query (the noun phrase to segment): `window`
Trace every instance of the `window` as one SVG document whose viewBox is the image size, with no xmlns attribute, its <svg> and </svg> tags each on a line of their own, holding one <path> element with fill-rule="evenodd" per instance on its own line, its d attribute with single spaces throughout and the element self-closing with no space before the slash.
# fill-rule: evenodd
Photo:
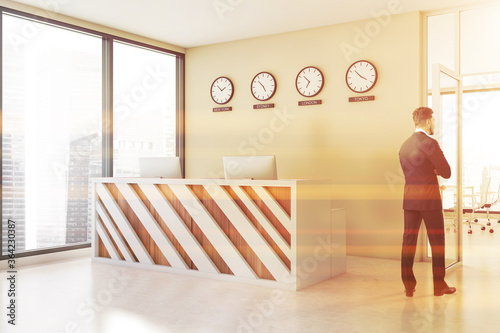
<svg viewBox="0 0 500 333">
<path fill-rule="evenodd" d="M 176 77 L 176 58 L 172 55 L 120 42 L 115 42 L 113 48 L 113 79 L 114 113 L 113 120 L 114 162 L 114 176 L 139 176 L 138 158 L 148 156 L 176 156 Z"/>
<path fill-rule="evenodd" d="M 89 246 L 91 235 L 92 206 L 91 177 L 114 176 L 109 165 L 114 165 L 114 175 L 137 175 L 136 159 L 141 156 L 183 156 L 181 126 L 182 116 L 182 81 L 183 55 L 90 30 L 2 8 L 2 83 L 0 116 L 1 132 L 1 211 L 2 217 L 1 258 L 6 258 L 8 221 L 16 221 L 16 252 L 22 256 L 63 250 L 69 248 Z M 113 129 L 107 126 L 113 120 Z M 107 91 L 112 85 L 114 92 Z"/>
<path fill-rule="evenodd" d="M 101 123 L 102 114 L 102 40 L 98 37 L 9 15 L 3 15 L 3 56 L 2 169 L 2 218 L 5 226 L 9 218 L 16 222 L 16 251 L 39 249 L 89 241 L 90 231 L 90 177 L 101 176 L 102 152 Z M 25 35 L 29 28 L 30 35 Z"/>
</svg>

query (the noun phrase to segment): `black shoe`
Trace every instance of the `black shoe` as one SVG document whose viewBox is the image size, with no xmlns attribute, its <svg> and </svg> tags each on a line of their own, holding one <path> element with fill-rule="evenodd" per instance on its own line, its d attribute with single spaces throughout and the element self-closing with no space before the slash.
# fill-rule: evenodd
<svg viewBox="0 0 500 333">
<path fill-rule="evenodd" d="M 454 287 L 446 287 L 444 288 L 439 290 L 435 290 L 434 293 L 435 296 L 442 296 L 444 294 L 452 294 L 456 292 L 456 288 Z"/>
<path fill-rule="evenodd" d="M 413 297 L 413 293 L 415 292 L 415 289 L 410 289 L 412 290 L 405 290 L 406 296 L 407 297 Z"/>
</svg>

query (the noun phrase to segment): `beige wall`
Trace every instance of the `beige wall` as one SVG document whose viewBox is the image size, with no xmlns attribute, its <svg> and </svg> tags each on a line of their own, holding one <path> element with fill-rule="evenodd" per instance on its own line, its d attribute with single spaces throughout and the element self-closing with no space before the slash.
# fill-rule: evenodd
<svg viewBox="0 0 500 333">
<path fill-rule="evenodd" d="M 279 178 L 332 178 L 332 207 L 345 207 L 348 211 L 348 254 L 386 258 L 399 258 L 402 228 L 401 185 L 398 151 L 401 143 L 412 132 L 411 112 L 420 103 L 421 50 L 420 13 L 413 13 L 388 16 L 383 22 L 375 19 L 195 48 L 186 50 L 186 176 L 191 178 L 222 177 L 222 155 L 273 154 L 277 156 Z M 345 86 L 345 72 L 352 62 L 361 58 L 375 63 L 379 72 L 379 81 L 367 95 L 375 95 L 376 101 L 349 103 L 348 97 L 356 95 Z M 299 107 L 297 103 L 301 99 L 295 88 L 295 78 L 299 70 L 308 65 L 318 66 L 325 74 L 325 86 L 317 98 L 322 100 L 322 105 Z M 250 94 L 250 81 L 259 71 L 270 71 L 276 76 L 278 88 L 275 95 L 269 102 L 275 103 L 275 109 L 253 110 L 252 106 L 257 103 Z M 210 85 L 217 76 L 227 76 L 233 80 L 235 87 L 234 98 L 227 104 L 234 109 L 229 112 L 212 112 L 212 108 L 218 106 L 210 98 Z M 349 58 L 340 46 L 357 48 Z"/>
</svg>

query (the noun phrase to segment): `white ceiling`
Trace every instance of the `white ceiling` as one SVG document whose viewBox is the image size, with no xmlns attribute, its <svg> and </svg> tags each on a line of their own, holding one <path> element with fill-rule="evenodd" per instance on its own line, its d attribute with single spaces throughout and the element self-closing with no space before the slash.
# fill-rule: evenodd
<svg viewBox="0 0 500 333">
<path fill-rule="evenodd" d="M 186 48 L 310 28 L 364 19 L 374 18 L 384 12 L 401 13 L 415 11 L 425 11 L 490 2 L 485 0 L 54 0 L 50 1 L 30 0 L 14 0 L 16 2 L 51 10 L 55 12 L 172 44 Z M 43 3 L 50 4 L 49 8 L 43 8 Z"/>
</svg>

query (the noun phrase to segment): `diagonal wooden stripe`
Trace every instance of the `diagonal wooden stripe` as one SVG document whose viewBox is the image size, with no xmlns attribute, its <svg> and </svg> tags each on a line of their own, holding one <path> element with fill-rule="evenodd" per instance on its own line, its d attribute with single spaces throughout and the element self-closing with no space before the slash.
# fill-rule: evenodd
<svg viewBox="0 0 500 333">
<path fill-rule="evenodd" d="M 255 217 L 260 224 L 264 229 L 270 236 L 276 244 L 286 256 L 291 261 L 291 249 L 289 245 L 280 233 L 261 211 L 255 203 L 245 191 L 239 186 L 235 185 L 231 185 L 231 189 L 235 192 L 238 197 L 250 211 Z"/>
<path fill-rule="evenodd" d="M 110 255 L 112 259 L 119 260 L 121 260 L 121 258 L 115 247 L 112 242 L 109 235 L 107 233 L 101 223 L 98 219 L 95 220 L 96 226 L 95 224 L 96 230 L 97 232 L 104 245 L 104 246 Z"/>
<path fill-rule="evenodd" d="M 96 184 L 96 191 L 100 198 L 103 204 L 106 208 L 115 222 L 118 228 L 122 233 L 124 238 L 130 246 L 132 251 L 140 262 L 146 264 L 154 264 L 154 262 L 128 220 L 105 185 L 101 184 Z"/>
<path fill-rule="evenodd" d="M 263 186 L 252 186 L 252 188 L 261 199 L 276 217 L 289 233 L 292 229 L 292 225 L 291 220 L 289 216 L 286 212 L 272 196 Z"/>
<path fill-rule="evenodd" d="M 258 279 L 255 273 L 235 247 L 224 232 L 191 190 L 187 185 L 173 184 L 170 187 L 183 206 L 197 224 L 207 238 L 234 274 L 235 276 Z"/>
<path fill-rule="evenodd" d="M 96 210 L 108 231 L 111 237 L 117 245 L 125 260 L 131 262 L 136 262 L 128 247 L 120 235 L 120 234 L 114 224 L 111 220 L 103 206 L 100 201 L 96 200 Z"/>
<path fill-rule="evenodd" d="M 189 269 L 189 268 L 156 221 L 150 212 L 145 206 L 143 202 L 136 192 L 132 189 L 131 184 L 117 183 L 116 186 L 136 215 L 160 250 L 171 265 L 171 267 L 183 269 Z"/>
<path fill-rule="evenodd" d="M 154 184 L 138 184 L 140 188 L 168 227 L 174 236 L 200 271 L 215 273 L 219 273 L 219 271 L 188 228 L 163 194 Z"/>
<path fill-rule="evenodd" d="M 286 280 L 290 273 L 285 265 L 248 218 L 241 210 L 234 200 L 218 185 L 203 185 L 209 194 L 210 193 L 215 202 L 228 218 L 239 233 L 244 239 L 260 260 L 266 267 L 276 280 L 281 282 Z"/>
</svg>

